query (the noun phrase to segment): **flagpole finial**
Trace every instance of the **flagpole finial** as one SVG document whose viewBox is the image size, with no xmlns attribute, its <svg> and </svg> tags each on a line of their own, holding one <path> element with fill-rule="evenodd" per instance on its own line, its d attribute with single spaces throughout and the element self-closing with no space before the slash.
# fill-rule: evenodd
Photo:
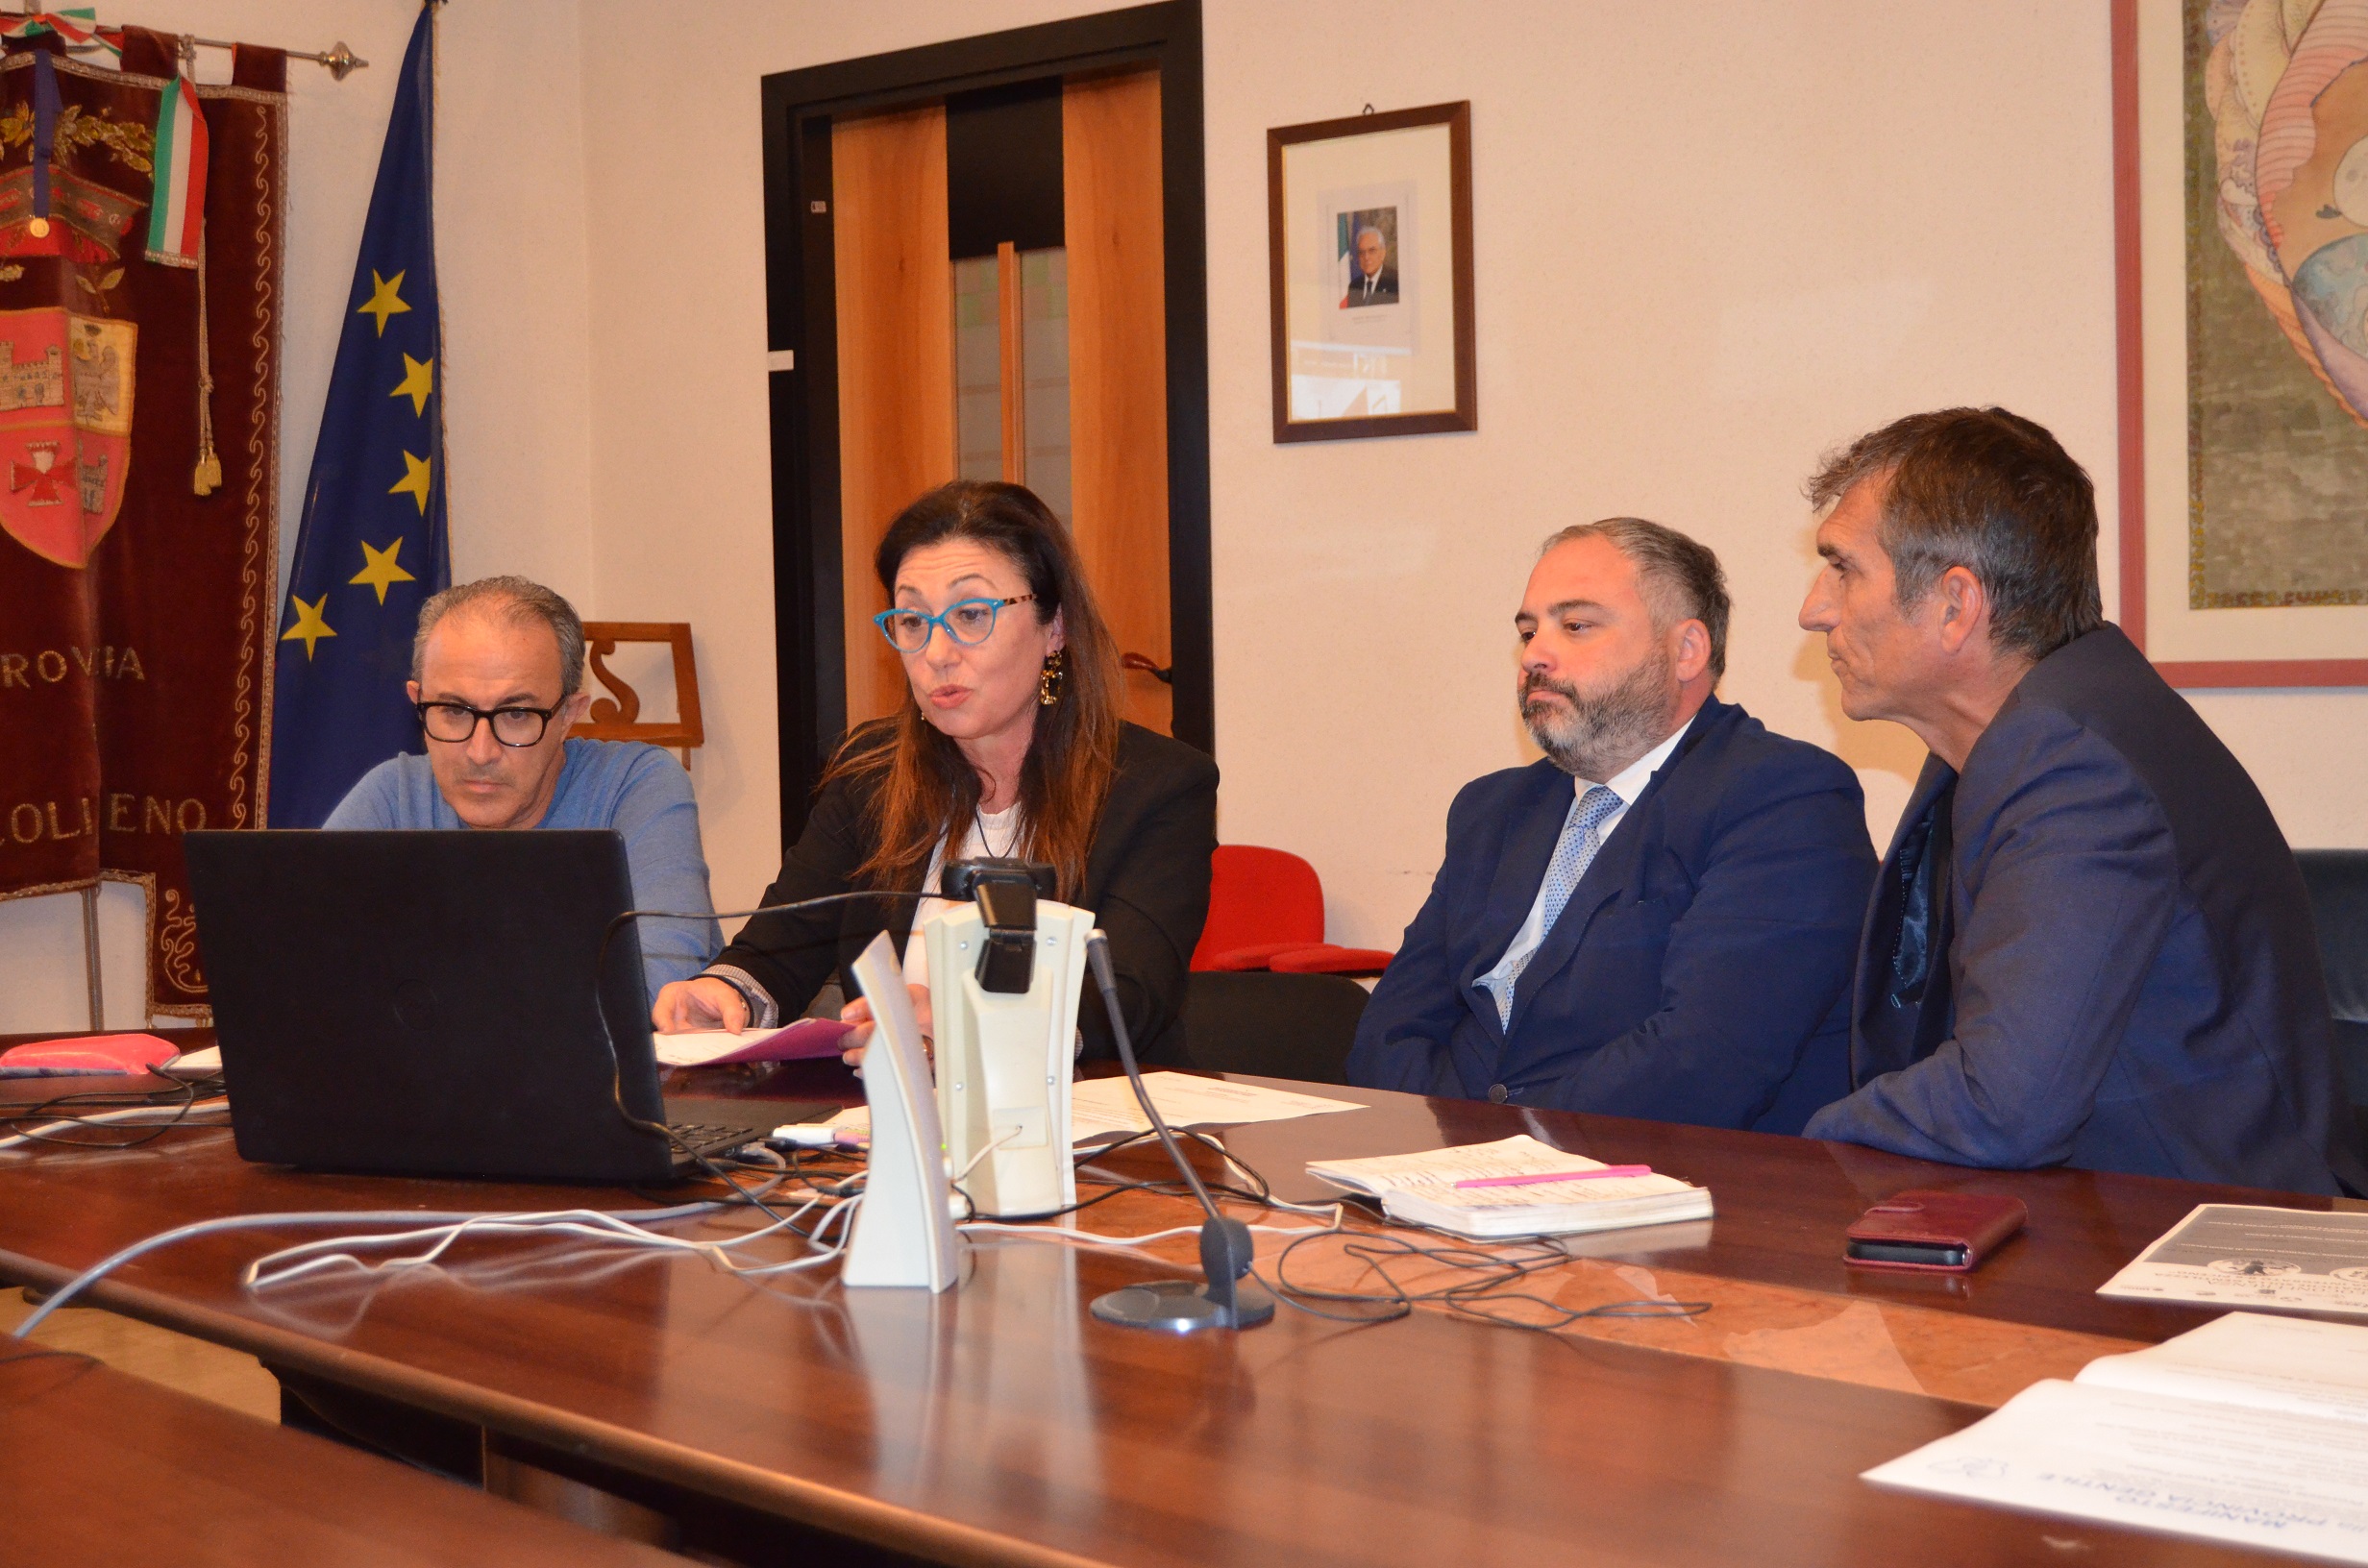
<svg viewBox="0 0 2368 1568">
<path fill-rule="evenodd" d="M 321 64 L 327 67 L 335 81 L 341 82 L 355 69 L 363 63 L 343 41 L 339 40 L 330 49 L 317 57 Z"/>
</svg>

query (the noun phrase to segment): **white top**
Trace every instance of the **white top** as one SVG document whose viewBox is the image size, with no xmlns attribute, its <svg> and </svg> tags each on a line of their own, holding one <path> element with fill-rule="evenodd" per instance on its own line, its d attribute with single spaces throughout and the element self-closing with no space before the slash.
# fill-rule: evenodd
<svg viewBox="0 0 2368 1568">
<path fill-rule="evenodd" d="M 953 858 L 957 860 L 991 856 L 1007 857 L 1015 853 L 1024 833 L 1017 800 L 999 812 L 975 814 L 972 828 Z M 928 979 L 926 945 L 922 929 L 926 919 L 954 906 L 950 900 L 933 896 L 917 901 L 901 966 L 907 984 L 926 986 Z M 935 889 L 946 862 L 943 840 L 928 862 L 921 886 Z"/>
<path fill-rule="evenodd" d="M 1614 778 L 1602 782 L 1618 797 L 1619 805 L 1598 825 L 1598 843 L 1606 843 L 1630 807 L 1676 748 L 1693 721 L 1690 717 L 1675 732 Z M 1473 983 L 1494 997 L 1510 974 L 1542 944 L 1549 931 L 1544 919 L 1545 879 L 1542 871 L 1541 882 L 1527 917 L 1495 967 Z M 1572 776 L 1574 797 L 1582 797 L 1596 782 Z"/>
</svg>

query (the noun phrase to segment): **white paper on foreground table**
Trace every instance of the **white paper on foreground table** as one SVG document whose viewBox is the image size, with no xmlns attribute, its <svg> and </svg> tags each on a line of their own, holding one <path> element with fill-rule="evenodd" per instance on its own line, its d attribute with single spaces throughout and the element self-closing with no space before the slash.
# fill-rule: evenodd
<svg viewBox="0 0 2368 1568">
<path fill-rule="evenodd" d="M 1975 1426 L 1864 1474 L 1871 1482 L 2368 1563 L 2368 1328 L 2236 1311 L 2141 1351 L 2093 1360 L 2071 1384 L 2050 1381 L 2035 1385 Z"/>
<path fill-rule="evenodd" d="M 1358 1103 L 1172 1072 L 1146 1073 L 1145 1088 L 1171 1127 L 1262 1122 L 1367 1108 Z M 1122 1076 L 1075 1082 L 1072 1091 L 1072 1144 L 1117 1135 L 1149 1132 L 1151 1125 L 1141 1110 L 1128 1081 Z M 868 1132 L 868 1107 L 852 1106 L 829 1118 L 832 1127 Z"/>
<path fill-rule="evenodd" d="M 2048 1380 L 2035 1384 L 1974 1426 L 1863 1474 L 1868 1482 L 1921 1492 L 2368 1564 L 2368 1423 L 2305 1416 Z"/>
<path fill-rule="evenodd" d="M 2086 1364 L 2075 1380 L 2081 1384 L 2213 1402 L 2306 1416 L 2341 1418 L 2368 1424 L 2368 1328 L 2249 1312 L 2232 1312 L 2164 1342 L 2134 1353 L 2101 1358 Z"/>
</svg>

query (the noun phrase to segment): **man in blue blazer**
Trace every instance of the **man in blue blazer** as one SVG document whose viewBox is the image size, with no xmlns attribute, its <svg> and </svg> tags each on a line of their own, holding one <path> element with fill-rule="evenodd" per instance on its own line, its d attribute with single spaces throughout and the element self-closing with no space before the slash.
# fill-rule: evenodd
<svg viewBox="0 0 2368 1568">
<path fill-rule="evenodd" d="M 1867 920 L 1852 1007 L 1854 1093 L 1812 1119 L 1808 1134 L 1962 1164 L 2015 1168 L 2058 1164 L 2323 1193 L 2365 1183 L 2339 1097 L 2327 998 L 2304 886 L 2287 845 L 2244 769 L 2120 631 L 2103 622 L 2096 570 L 2097 521 L 2089 478 L 2044 429 L 2003 410 L 1960 408 L 1911 417 L 1860 439 L 1811 481 L 1824 568 L 1802 608 L 1801 625 L 1823 633 L 1847 714 L 1905 724 L 1932 750 L 1889 852 Z"/>
<path fill-rule="evenodd" d="M 1515 623 L 1522 643 L 1517 697 L 1545 759 L 1468 784 L 1449 810 L 1445 862 L 1363 1017 L 1347 1067 L 1351 1083 L 1439 1095 L 1789 1133 L 1846 1089 L 1846 992 L 1874 862 L 1856 776 L 1829 752 L 1775 734 L 1712 694 L 1722 672 L 1729 600 L 1715 555 L 1681 533 L 1639 519 L 1615 519 L 1566 529 L 1547 541 Z"/>
</svg>

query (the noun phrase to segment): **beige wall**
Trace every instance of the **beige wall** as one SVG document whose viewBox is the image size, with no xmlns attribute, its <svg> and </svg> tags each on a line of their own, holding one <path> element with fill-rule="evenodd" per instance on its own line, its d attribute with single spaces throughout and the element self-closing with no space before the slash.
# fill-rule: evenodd
<svg viewBox="0 0 2368 1568">
<path fill-rule="evenodd" d="M 1467 778 L 1528 758 L 1508 697 L 1511 612 L 1536 539 L 1568 520 L 1632 510 L 1693 530 L 1726 559 L 1739 600 L 1725 692 L 1778 728 L 1836 747 L 1868 777 L 1876 818 L 1894 811 L 1920 754 L 1901 731 L 1841 719 L 1816 646 L 1791 624 L 1811 565 L 1800 478 L 1821 448 L 1901 412 L 1953 402 L 2000 401 L 2049 424 L 2094 471 L 2112 516 L 2113 368 L 2106 5 L 1813 0 L 1691 7 L 1371 0 L 1346 29 L 1336 8 L 1207 0 L 1207 162 L 1218 718 L 1224 839 L 1296 848 L 1324 875 L 1336 939 L 1394 944 L 1437 863 L 1445 804 Z M 677 39 L 623 0 L 457 6 L 448 19 L 439 203 L 448 326 L 456 569 L 539 572 L 599 616 L 695 624 L 711 742 L 693 764 L 718 901 L 752 899 L 778 862 L 758 100 L 762 74 L 1100 9 L 1048 0 L 717 0 Z M 1473 101 L 1481 431 L 1468 435 L 1276 448 L 1270 436 L 1263 130 L 1271 125 L 1460 98 Z M 299 69 L 287 408 L 294 506 L 392 82 L 374 68 L 337 89 Z M 2354 780 L 2368 771 L 2368 693 L 2202 695 L 2197 705 L 2252 769 L 2297 845 L 2368 844 Z M 408 0 L 185 0 L 142 14 L 297 43 L 342 34 L 371 59 L 398 59 Z M 0 1024 L 20 972 L 62 1025 L 78 1017 L 79 951 L 0 907 Z"/>
</svg>

